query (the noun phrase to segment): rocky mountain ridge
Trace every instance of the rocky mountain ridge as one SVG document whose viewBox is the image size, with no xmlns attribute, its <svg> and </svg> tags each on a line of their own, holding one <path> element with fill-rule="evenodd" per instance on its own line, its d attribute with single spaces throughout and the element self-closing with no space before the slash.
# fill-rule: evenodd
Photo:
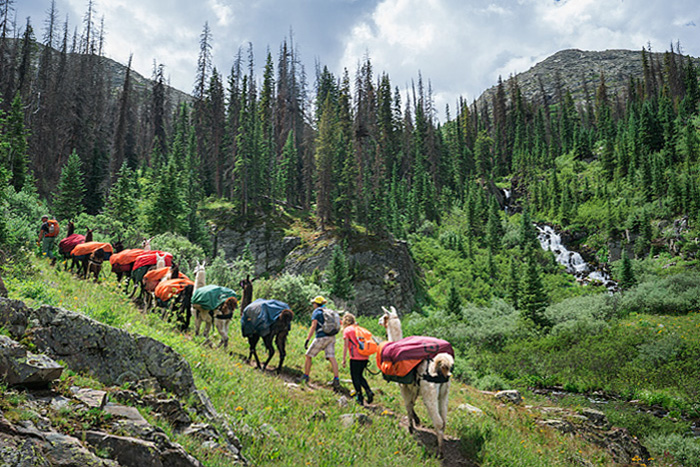
<svg viewBox="0 0 700 467">
<path fill-rule="evenodd" d="M 508 94 L 508 81 L 512 79 L 516 80 L 524 98 L 528 101 L 548 105 L 557 104 L 558 86 L 563 94 L 568 90 L 577 104 L 593 103 L 596 91 L 600 83 L 601 72 L 604 76 L 609 97 L 617 95 L 621 96 L 625 94 L 631 78 L 642 79 L 644 75 L 641 51 L 614 49 L 602 51 L 586 51 L 575 49 L 566 49 L 555 53 L 526 71 L 509 77 L 502 77 Z M 479 109 L 492 106 L 492 101 L 497 91 L 497 84 L 482 93 L 476 101 Z M 648 55 L 654 66 L 663 68 L 664 53 L 649 53 Z M 691 58 L 696 65 L 700 64 L 700 58 Z M 680 61 L 680 56 L 676 55 L 676 59 Z"/>
</svg>

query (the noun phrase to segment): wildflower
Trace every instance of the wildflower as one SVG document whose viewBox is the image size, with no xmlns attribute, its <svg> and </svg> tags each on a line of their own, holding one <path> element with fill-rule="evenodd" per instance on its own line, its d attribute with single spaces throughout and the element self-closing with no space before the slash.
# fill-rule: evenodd
<svg viewBox="0 0 700 467">
<path fill-rule="evenodd" d="M 389 411 L 387 410 L 383 410 L 385 411 L 382 411 L 380 415 L 388 415 L 389 413 Z"/>
<path fill-rule="evenodd" d="M 244 410 L 243 407 L 239 406 L 238 405 L 235 409 L 235 411 L 239 412 Z"/>
</svg>

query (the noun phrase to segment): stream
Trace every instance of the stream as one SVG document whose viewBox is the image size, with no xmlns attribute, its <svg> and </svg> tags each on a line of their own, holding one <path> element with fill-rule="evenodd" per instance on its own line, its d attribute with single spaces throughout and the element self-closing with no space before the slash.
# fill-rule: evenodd
<svg viewBox="0 0 700 467">
<path fill-rule="evenodd" d="M 561 236 L 551 227 L 547 225 L 539 226 L 535 224 L 538 232 L 538 240 L 542 248 L 553 252 L 558 262 L 566 267 L 567 272 L 575 276 L 576 280 L 584 284 L 603 284 L 611 292 L 615 291 L 617 287 L 617 283 L 613 281 L 608 273 L 602 270 L 594 268 L 586 262 L 578 252 L 568 250 L 561 242 Z"/>
</svg>

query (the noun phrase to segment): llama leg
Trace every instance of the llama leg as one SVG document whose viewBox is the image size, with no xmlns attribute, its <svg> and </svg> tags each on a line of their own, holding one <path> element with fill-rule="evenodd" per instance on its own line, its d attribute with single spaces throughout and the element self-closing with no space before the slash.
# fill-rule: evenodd
<svg viewBox="0 0 700 467">
<path fill-rule="evenodd" d="M 227 348 L 228 340 L 228 330 L 230 319 L 215 319 L 215 326 L 221 338 L 221 342 L 220 342 L 219 346 L 225 349 Z"/>
<path fill-rule="evenodd" d="M 273 344 L 273 336 L 271 332 L 269 335 L 262 339 L 268 352 L 268 357 L 264 364 L 263 363 L 262 369 L 265 370 L 268 364 L 271 360 L 275 352 Z"/>
<path fill-rule="evenodd" d="M 249 341 L 250 353 L 249 359 L 250 361 L 250 356 L 254 356 L 255 358 L 256 363 L 256 367 L 259 368 L 261 367 L 260 363 L 259 358 L 256 351 L 257 342 L 258 342 L 260 336 L 257 335 L 257 334 L 253 334 L 255 335 L 249 337 Z"/>
<path fill-rule="evenodd" d="M 401 392 L 403 398 L 409 421 L 409 432 L 413 433 L 417 424 L 418 419 L 415 413 L 414 409 L 415 401 L 417 397 L 417 388 L 413 385 L 400 384 Z"/>
<path fill-rule="evenodd" d="M 449 394 L 450 382 L 449 379 L 447 382 L 440 385 L 438 400 L 439 400 L 439 413 L 443 423 L 442 429 L 444 430 L 446 426 L 447 415 Z"/>
<path fill-rule="evenodd" d="M 420 388 L 420 392 L 425 406 L 433 424 L 437 439 L 437 444 L 438 454 L 442 456 L 444 421 L 440 414 L 439 401 L 438 399 L 439 395 L 439 384 L 435 383 L 422 382 Z"/>
<path fill-rule="evenodd" d="M 280 374 L 283 367 L 283 363 L 286 356 L 286 341 L 288 332 L 284 331 L 279 333 L 276 337 L 276 345 L 278 350 L 280 354 L 280 358 L 279 365 L 277 369 L 277 374 Z"/>
</svg>

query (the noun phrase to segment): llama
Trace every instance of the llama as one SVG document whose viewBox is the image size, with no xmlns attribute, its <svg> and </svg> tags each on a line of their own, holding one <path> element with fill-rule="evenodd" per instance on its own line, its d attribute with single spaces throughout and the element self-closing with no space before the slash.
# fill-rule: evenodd
<svg viewBox="0 0 700 467">
<path fill-rule="evenodd" d="M 249 304 L 252 303 L 253 291 L 253 285 L 252 281 L 256 279 L 251 280 L 249 274 L 245 277 L 247 278 L 240 281 L 239 284 L 243 291 L 242 293 L 241 306 L 241 314 Z"/>
<path fill-rule="evenodd" d="M 70 259 L 70 269 L 73 269 L 74 265 L 78 264 L 77 261 L 72 260 L 71 253 L 72 249 L 77 245 L 85 242 L 85 236 L 74 232 L 75 228 L 73 222 L 69 220 L 68 224 L 66 237 L 59 242 L 58 248 L 60 254 L 64 260 L 64 270 L 69 270 L 69 261 Z"/>
<path fill-rule="evenodd" d="M 85 277 L 87 279 L 91 273 L 94 274 L 94 279 L 97 284 L 98 278 L 101 272 L 103 262 L 105 258 L 105 254 L 104 249 L 100 248 L 89 254 Z"/>
<path fill-rule="evenodd" d="M 72 263 L 70 268 L 71 272 L 75 266 L 76 268 L 76 274 L 80 277 L 87 274 L 87 266 L 88 256 L 84 255 L 83 257 L 72 256 Z M 82 243 L 87 243 L 93 241 L 93 229 L 88 228 L 86 234 Z"/>
<path fill-rule="evenodd" d="M 238 301 L 231 289 L 214 285 L 210 285 L 196 289 L 202 293 L 193 293 L 191 302 L 196 318 L 202 317 L 206 317 L 206 323 L 204 336 L 206 337 L 205 344 L 210 345 L 208 335 L 212 322 L 220 336 L 221 340 L 219 346 L 227 349 L 229 337 L 228 332 L 234 310 L 238 306 Z M 229 296 L 219 306 L 213 305 L 213 309 L 209 309 L 202 304 L 207 300 L 206 294 L 211 291 L 213 295 L 218 297 Z"/>
<path fill-rule="evenodd" d="M 289 309 L 284 309 L 276 320 L 272 324 L 268 334 L 262 337 L 265 346 L 268 352 L 268 358 L 262 366 L 262 370 L 265 370 L 268 364 L 274 355 L 275 351 L 273 345 L 273 340 L 280 354 L 280 360 L 276 371 L 279 375 L 282 369 L 284 360 L 286 355 L 286 342 L 290 326 L 294 316 L 293 312 Z M 256 350 L 257 343 L 261 336 L 256 333 L 248 336 L 248 340 L 250 353 L 248 359 L 249 361 L 254 355 L 257 368 L 261 368 L 260 362 Z"/>
<path fill-rule="evenodd" d="M 413 384 L 400 384 L 401 392 L 407 412 L 409 421 L 409 431 L 413 433 L 420 422 L 414 410 L 416 399 L 420 395 L 432 421 L 436 433 L 438 454 L 443 456 L 443 449 L 444 433 L 447 417 L 448 396 L 450 383 L 451 370 L 454 364 L 454 358 L 448 353 L 439 353 L 433 359 L 421 361 L 416 368 L 416 373 Z M 396 309 L 392 306 L 390 311 L 383 307 L 384 314 L 379 320 L 379 324 L 386 328 L 388 340 L 392 342 L 402 339 L 402 330 L 401 323 Z M 436 379 L 447 382 L 432 382 Z"/>
<path fill-rule="evenodd" d="M 200 307 L 195 308 L 194 305 L 190 313 L 194 315 L 195 319 L 194 321 L 195 335 L 198 337 L 202 322 L 206 323 L 203 336 L 207 337 L 211 329 L 212 321 L 208 311 L 204 310 Z M 201 263 L 198 260 L 194 272 L 195 275 L 193 292 L 206 285 L 206 271 L 205 273 L 206 260 Z"/>
<path fill-rule="evenodd" d="M 143 299 L 144 309 L 144 313 L 146 313 L 155 307 L 156 302 L 154 292 L 156 285 L 164 279 L 170 271 L 158 279 L 154 280 L 149 276 L 148 272 L 165 269 L 166 265 L 165 259 L 166 255 L 159 252 L 156 255 L 156 262 L 155 266 L 152 266 L 144 276 L 141 281 L 141 293 L 140 297 Z"/>
</svg>

